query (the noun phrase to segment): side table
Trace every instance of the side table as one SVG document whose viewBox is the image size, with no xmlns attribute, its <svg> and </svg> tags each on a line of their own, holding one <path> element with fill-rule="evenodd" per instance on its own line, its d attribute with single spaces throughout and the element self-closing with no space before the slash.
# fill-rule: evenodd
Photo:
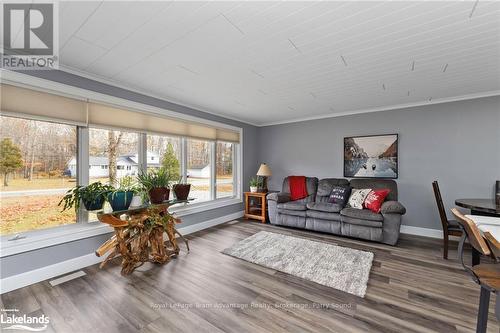
<svg viewBox="0 0 500 333">
<path fill-rule="evenodd" d="M 266 223 L 267 217 L 267 204 L 266 200 L 267 194 L 272 193 L 277 191 L 270 191 L 265 193 L 261 192 L 244 192 L 245 200 L 245 212 L 244 217 L 247 219 L 253 219 L 261 221 L 262 223 Z"/>
</svg>

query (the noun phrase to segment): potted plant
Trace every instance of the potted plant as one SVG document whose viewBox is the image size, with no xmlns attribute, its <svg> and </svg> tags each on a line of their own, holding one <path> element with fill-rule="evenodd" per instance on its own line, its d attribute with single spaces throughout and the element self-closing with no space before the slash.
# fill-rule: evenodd
<svg viewBox="0 0 500 333">
<path fill-rule="evenodd" d="M 128 210 L 135 192 L 134 182 L 132 177 L 125 177 L 121 179 L 118 188 L 113 188 L 108 194 L 107 198 L 114 212 L 115 211 Z"/>
<path fill-rule="evenodd" d="M 81 202 L 83 202 L 85 209 L 89 211 L 99 210 L 102 209 L 104 203 L 107 198 L 108 194 L 112 191 L 112 187 L 108 185 L 104 185 L 100 182 L 96 182 L 86 186 L 77 186 L 67 191 L 65 196 L 61 199 L 58 205 L 60 206 L 64 203 L 63 207 L 63 211 L 73 207 L 75 208 L 75 212 L 79 210 Z"/>
<path fill-rule="evenodd" d="M 158 204 L 163 202 L 169 199 L 170 190 L 169 186 L 171 179 L 171 175 L 165 168 L 161 168 L 156 170 L 150 170 L 146 172 L 141 172 L 138 177 L 138 180 L 144 191 L 148 193 L 150 200 L 152 204 Z"/>
<path fill-rule="evenodd" d="M 138 207 L 142 205 L 144 203 L 145 199 L 145 194 L 141 187 L 138 184 L 136 179 L 135 179 L 131 176 L 125 176 L 120 180 L 120 184 L 122 188 L 126 188 L 134 193 L 129 207 Z"/>
<path fill-rule="evenodd" d="M 178 182 L 174 185 L 173 186 L 173 190 L 177 199 L 180 200 L 187 200 L 190 192 L 191 184 L 186 183 L 188 182 L 183 182 L 183 177 L 181 176 Z"/>
<path fill-rule="evenodd" d="M 258 187 L 259 183 L 257 179 L 256 178 L 252 178 L 249 183 L 250 188 L 250 192 L 254 193 L 257 192 Z"/>
</svg>

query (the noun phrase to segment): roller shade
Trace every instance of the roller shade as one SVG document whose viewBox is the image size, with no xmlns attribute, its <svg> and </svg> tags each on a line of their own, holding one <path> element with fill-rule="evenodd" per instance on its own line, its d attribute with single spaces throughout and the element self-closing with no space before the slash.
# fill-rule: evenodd
<svg viewBox="0 0 500 333">
<path fill-rule="evenodd" d="M 51 120 L 57 120 L 62 122 L 85 126 L 87 121 L 86 116 L 86 102 L 82 100 L 74 99 L 52 94 L 5 84 L 0 85 L 1 112 L 22 115 Z"/>
<path fill-rule="evenodd" d="M 169 135 L 184 136 L 194 138 L 210 140 L 217 140 L 235 142 L 239 142 L 239 132 L 217 128 L 194 122 L 159 116 L 148 113 L 138 112 L 102 104 L 90 102 L 89 105 L 89 126 L 113 127 L 127 129 L 144 132 L 149 132 Z"/>
<path fill-rule="evenodd" d="M 6 84 L 1 84 L 1 111 L 13 115 L 24 116 L 52 120 L 84 126 L 110 127 L 120 129 L 129 129 L 134 131 L 155 133 L 168 135 L 183 136 L 208 140 L 216 140 L 234 142 L 240 142 L 239 131 L 206 125 L 201 122 L 195 122 L 143 112 L 129 110 L 124 108 L 107 105 L 96 102 L 88 102 L 81 100 Z"/>
</svg>

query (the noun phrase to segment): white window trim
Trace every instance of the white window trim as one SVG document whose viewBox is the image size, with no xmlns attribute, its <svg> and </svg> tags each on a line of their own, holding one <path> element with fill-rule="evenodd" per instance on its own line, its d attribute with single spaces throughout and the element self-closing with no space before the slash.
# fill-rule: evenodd
<svg viewBox="0 0 500 333">
<path fill-rule="evenodd" d="M 135 102 L 56 82 L 16 72 L 8 71 L 1 69 L 2 81 L 9 84 L 80 99 L 86 99 L 127 108 L 133 110 L 161 114 L 185 120 L 199 122 L 214 126 L 238 131 L 240 136 L 240 143 L 235 145 L 237 152 L 237 172 L 235 186 L 235 196 L 172 207 L 171 211 L 180 217 L 242 203 L 242 186 L 241 182 L 243 173 L 243 128 L 226 124 L 155 107 L 150 105 Z M 79 213 L 78 222 L 73 224 L 21 233 L 23 238 L 8 241 L 16 234 L 5 235 L 0 237 L 0 258 L 38 249 L 78 240 L 112 232 L 112 228 L 99 222 L 87 223 L 87 213 Z M 81 128 L 78 132 L 78 149 L 79 165 L 83 172 L 78 172 L 78 184 L 88 184 L 88 138 L 88 128 Z M 186 156 L 182 156 L 181 168 L 186 169 Z M 216 198 L 215 187 L 216 179 L 213 179 L 212 196 Z M 43 121 L 59 122 L 52 119 L 37 119 Z M 213 155 L 212 169 L 216 167 Z M 85 140 L 87 144 L 81 144 Z M 215 148 L 212 153 L 215 156 Z"/>
</svg>

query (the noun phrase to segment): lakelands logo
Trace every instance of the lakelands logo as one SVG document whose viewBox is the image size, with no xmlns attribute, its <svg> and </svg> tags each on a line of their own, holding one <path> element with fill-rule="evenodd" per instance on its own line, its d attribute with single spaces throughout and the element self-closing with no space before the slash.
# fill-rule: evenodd
<svg viewBox="0 0 500 333">
<path fill-rule="evenodd" d="M 53 3 L 18 3 L 3 3 L 2 7 L 3 29 L 3 40 L 2 59 L 1 64 L 2 68 L 22 70 L 37 69 L 58 69 L 58 27 L 57 2 Z"/>
<path fill-rule="evenodd" d="M 2 309 L 0 315 L 0 330 L 20 330 L 37 332 L 46 330 L 50 321 L 49 317 L 48 317 L 43 314 L 39 316 L 25 315 L 18 315 L 19 309 Z"/>
</svg>

